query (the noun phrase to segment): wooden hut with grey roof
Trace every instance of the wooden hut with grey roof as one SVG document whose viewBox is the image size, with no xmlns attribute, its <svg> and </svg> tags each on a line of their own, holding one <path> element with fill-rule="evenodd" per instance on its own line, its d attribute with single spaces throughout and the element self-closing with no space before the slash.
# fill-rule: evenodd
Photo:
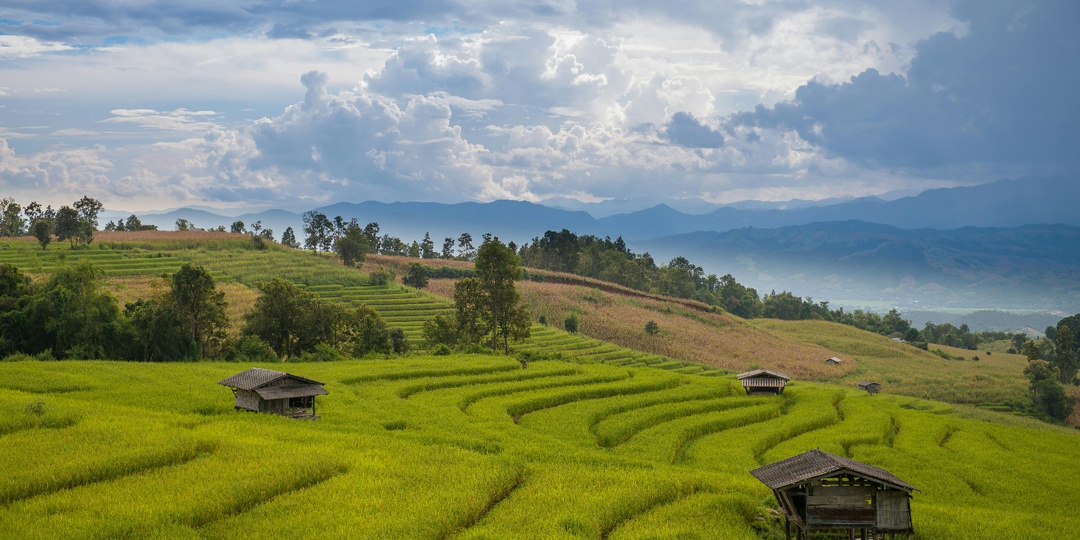
<svg viewBox="0 0 1080 540">
<path fill-rule="evenodd" d="M 765 369 L 758 369 L 738 374 L 737 376 L 748 395 L 778 395 L 782 394 L 786 385 L 790 378 L 787 374 Z"/>
<path fill-rule="evenodd" d="M 791 525 L 795 525 L 797 540 L 808 537 L 811 531 L 847 529 L 849 538 L 854 538 L 855 529 L 861 529 L 861 539 L 877 538 L 879 534 L 913 534 L 909 500 L 916 488 L 883 469 L 816 449 L 749 471 L 772 490 L 785 516 L 786 537 L 791 540 Z"/>
<path fill-rule="evenodd" d="M 315 413 L 315 396 L 329 394 L 323 387 L 324 383 L 287 373 L 263 368 L 252 368 L 217 383 L 232 388 L 235 398 L 235 409 L 281 415 L 299 419 L 312 419 L 319 418 Z"/>
</svg>

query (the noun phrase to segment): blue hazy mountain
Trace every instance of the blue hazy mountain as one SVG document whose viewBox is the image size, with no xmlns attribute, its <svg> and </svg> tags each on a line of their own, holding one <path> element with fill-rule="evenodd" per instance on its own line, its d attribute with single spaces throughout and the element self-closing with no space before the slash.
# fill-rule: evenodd
<svg viewBox="0 0 1080 540">
<path fill-rule="evenodd" d="M 639 242 L 639 248 L 647 250 L 660 262 L 682 255 L 709 273 L 730 273 L 740 282 L 758 289 L 759 293 L 785 290 L 846 306 L 894 306 L 910 309 L 927 306 L 977 309 L 981 308 L 1058 310 L 1070 313 L 1080 311 L 1080 227 L 1061 225 L 1029 225 L 1013 228 L 905 229 L 860 221 L 839 221 L 767 229 L 745 228 L 720 233 L 698 232 Z"/>
<path fill-rule="evenodd" d="M 888 201 L 872 197 L 823 206 L 803 206 L 787 209 L 750 209 L 728 206 L 700 215 L 681 213 L 664 204 L 632 213 L 613 215 L 599 220 L 611 230 L 617 230 L 626 240 L 638 240 L 699 231 L 721 232 L 744 227 L 770 228 L 829 221 L 859 220 L 909 229 L 923 228 L 952 229 L 968 226 L 991 227 L 1016 227 L 1028 224 L 1059 224 L 1080 225 L 1080 179 L 1057 177 L 1053 178 L 1006 180 L 969 187 L 944 188 L 925 191 L 917 195 Z"/>
</svg>

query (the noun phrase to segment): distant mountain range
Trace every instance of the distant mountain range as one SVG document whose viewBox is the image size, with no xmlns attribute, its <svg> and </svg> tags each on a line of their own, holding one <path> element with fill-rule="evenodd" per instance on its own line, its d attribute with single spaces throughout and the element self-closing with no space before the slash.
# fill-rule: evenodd
<svg viewBox="0 0 1080 540">
<path fill-rule="evenodd" d="M 920 229 L 910 230 L 859 221 L 817 223 L 771 229 L 743 228 L 722 233 L 700 232 L 661 238 L 640 243 L 659 261 L 680 255 L 711 272 L 732 274 L 741 283 L 757 288 L 760 293 L 785 290 L 840 305 L 909 310 L 934 306 L 939 308 L 1060 310 L 1069 313 L 1080 311 L 1080 227 L 1061 225 L 1027 225 L 1015 228 L 965 228 L 949 230 Z"/>
<path fill-rule="evenodd" d="M 443 239 L 469 232 L 478 243 L 481 234 L 490 232 L 506 242 L 522 244 L 551 230 L 568 229 L 575 233 L 624 238 L 634 252 L 650 251 L 660 263 L 682 254 L 711 273 L 728 273 L 761 289 L 781 288 L 823 299 L 928 302 L 935 306 L 956 305 L 991 308 L 1076 305 L 1071 291 L 1077 282 L 1073 254 L 1080 252 L 1070 229 L 1021 228 L 1033 224 L 1080 226 L 1080 179 L 1059 177 L 1004 180 L 979 186 L 935 189 L 891 201 L 875 198 L 777 203 L 753 201 L 721 206 L 699 200 L 669 201 L 642 210 L 623 212 L 619 210 L 642 207 L 643 201 L 630 200 L 589 203 L 551 199 L 546 205 L 506 200 L 487 203 L 343 202 L 315 209 L 331 217 L 355 218 L 362 224 L 378 222 L 383 233 L 411 242 L 429 234 L 439 248 Z M 298 239 L 303 238 L 301 213 L 273 209 L 232 217 L 200 208 L 182 208 L 162 213 L 139 213 L 141 220 L 171 230 L 179 217 L 206 229 L 241 221 L 249 228 L 258 220 L 279 239 L 286 227 L 292 227 Z M 128 216 L 130 212 L 104 211 L 101 223 Z M 966 227 L 1013 229 L 1017 231 L 954 231 Z M 1039 238 L 1035 245 L 1022 245 L 1031 234 Z"/>
</svg>

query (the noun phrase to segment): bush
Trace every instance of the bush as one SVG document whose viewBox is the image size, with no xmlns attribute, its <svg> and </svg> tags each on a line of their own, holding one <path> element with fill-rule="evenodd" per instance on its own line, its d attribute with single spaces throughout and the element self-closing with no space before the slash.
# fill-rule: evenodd
<svg viewBox="0 0 1080 540">
<path fill-rule="evenodd" d="M 430 355 L 437 356 L 449 356 L 452 352 L 451 348 L 445 344 L 439 344 L 433 348 Z"/>
<path fill-rule="evenodd" d="M 369 274 L 369 284 L 373 286 L 387 286 L 394 282 L 396 277 L 394 272 L 386 269 L 380 269 Z"/>
<path fill-rule="evenodd" d="M 540 315 L 538 321 L 539 324 L 547 326 L 547 320 L 545 315 Z"/>
<path fill-rule="evenodd" d="M 574 333 L 578 332 L 579 324 L 579 320 L 576 313 L 571 312 L 566 318 L 564 322 L 564 327 L 567 332 Z"/>
<path fill-rule="evenodd" d="M 652 320 L 651 320 L 645 324 L 645 330 L 646 334 L 651 335 L 655 335 L 659 333 L 660 329 L 658 323 Z"/>
<path fill-rule="evenodd" d="M 328 362 L 344 360 L 345 358 L 340 351 L 326 343 L 320 343 L 311 351 L 304 351 L 301 355 L 292 357 L 288 360 L 291 362 Z"/>
<path fill-rule="evenodd" d="M 267 343 L 255 335 L 248 335 L 241 340 L 235 347 L 231 360 L 239 362 L 266 363 L 273 363 L 279 361 L 279 357 Z"/>
<path fill-rule="evenodd" d="M 263 250 L 268 249 L 262 237 L 256 236 L 251 236 L 251 240 L 253 247 L 253 249 L 258 250 Z"/>
<path fill-rule="evenodd" d="M 392 351 L 397 354 L 403 354 L 409 351 L 410 345 L 403 329 L 399 328 L 394 328 L 389 330 L 389 338 Z"/>
</svg>

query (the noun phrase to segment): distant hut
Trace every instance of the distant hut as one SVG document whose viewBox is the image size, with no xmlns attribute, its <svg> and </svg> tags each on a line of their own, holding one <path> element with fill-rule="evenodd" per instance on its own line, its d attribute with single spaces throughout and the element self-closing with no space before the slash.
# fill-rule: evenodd
<svg viewBox="0 0 1080 540">
<path fill-rule="evenodd" d="M 781 395 L 790 377 L 786 374 L 765 369 L 759 369 L 738 374 L 737 377 L 741 382 L 742 386 L 746 389 L 747 395 Z"/>
<path fill-rule="evenodd" d="M 281 415 L 301 419 L 310 419 L 319 418 L 315 414 L 315 396 L 329 394 L 323 387 L 324 383 L 287 373 L 263 368 L 252 368 L 217 383 L 232 388 L 235 398 L 235 409 Z"/>
<path fill-rule="evenodd" d="M 875 394 L 880 392 L 881 387 L 880 383 L 867 381 L 863 381 L 858 383 L 858 387 L 860 390 L 864 390 L 868 392 L 868 394 Z"/>
<path fill-rule="evenodd" d="M 771 489 L 785 515 L 786 538 L 790 540 L 792 523 L 796 530 L 796 540 L 802 540 L 810 531 L 829 530 L 848 530 L 848 537 L 853 539 L 856 529 L 861 529 L 861 538 L 876 538 L 878 534 L 913 534 L 909 500 L 916 488 L 883 469 L 815 449 L 750 471 L 750 473 Z"/>
<path fill-rule="evenodd" d="M 842 363 L 842 359 L 838 357 L 831 357 L 824 361 L 826 365 L 839 365 Z"/>
</svg>

